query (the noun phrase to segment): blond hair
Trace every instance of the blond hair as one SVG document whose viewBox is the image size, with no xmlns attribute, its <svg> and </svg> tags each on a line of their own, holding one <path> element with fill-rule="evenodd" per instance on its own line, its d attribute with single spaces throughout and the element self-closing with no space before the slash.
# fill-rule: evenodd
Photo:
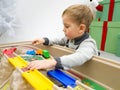
<svg viewBox="0 0 120 90">
<path fill-rule="evenodd" d="M 64 10 L 63 14 L 62 15 L 62 16 L 66 14 L 69 16 L 70 16 L 70 18 L 76 22 L 76 23 L 80 25 L 81 24 L 85 24 L 86 25 L 86 29 L 88 29 L 93 19 L 93 15 L 89 7 L 85 5 L 75 4 L 77 5 L 73 5 Z"/>
</svg>

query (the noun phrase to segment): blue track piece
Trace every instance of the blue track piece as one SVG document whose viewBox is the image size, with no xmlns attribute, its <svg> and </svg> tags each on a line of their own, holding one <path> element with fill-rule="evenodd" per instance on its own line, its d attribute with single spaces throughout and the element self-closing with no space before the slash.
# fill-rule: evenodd
<svg viewBox="0 0 120 90">
<path fill-rule="evenodd" d="M 49 76 L 57 80 L 62 84 L 63 84 L 64 87 L 67 88 L 67 86 L 71 86 L 73 89 L 76 85 L 75 81 L 76 83 L 76 79 L 64 72 L 60 70 L 56 69 L 55 70 L 51 70 L 47 72 L 48 76 Z"/>
</svg>

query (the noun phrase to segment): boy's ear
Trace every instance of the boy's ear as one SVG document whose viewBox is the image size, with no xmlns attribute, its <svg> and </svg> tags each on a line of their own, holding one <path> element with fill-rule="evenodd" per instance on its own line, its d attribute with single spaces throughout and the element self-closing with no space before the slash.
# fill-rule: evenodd
<svg viewBox="0 0 120 90">
<path fill-rule="evenodd" d="M 79 29 L 80 28 L 79 32 L 82 33 L 80 32 L 85 32 L 86 30 L 86 25 L 84 24 L 80 24 L 80 25 Z"/>
</svg>

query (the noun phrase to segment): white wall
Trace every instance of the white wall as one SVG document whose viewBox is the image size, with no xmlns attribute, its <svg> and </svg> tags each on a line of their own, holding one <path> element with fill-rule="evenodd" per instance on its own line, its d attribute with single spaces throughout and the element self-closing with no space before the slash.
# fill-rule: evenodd
<svg viewBox="0 0 120 90">
<path fill-rule="evenodd" d="M 21 41 L 32 40 L 38 37 L 44 37 L 46 36 L 51 38 L 56 37 L 60 37 L 64 36 L 63 31 L 62 32 L 63 27 L 62 22 L 61 15 L 64 9 L 68 7 L 70 5 L 78 3 L 82 3 L 87 4 L 87 2 L 90 0 L 17 0 L 17 15 L 19 18 L 22 25 L 20 29 L 15 29 L 15 35 L 14 37 L 6 35 L 2 35 L 0 38 L 0 44 L 3 43 L 16 42 Z"/>
</svg>

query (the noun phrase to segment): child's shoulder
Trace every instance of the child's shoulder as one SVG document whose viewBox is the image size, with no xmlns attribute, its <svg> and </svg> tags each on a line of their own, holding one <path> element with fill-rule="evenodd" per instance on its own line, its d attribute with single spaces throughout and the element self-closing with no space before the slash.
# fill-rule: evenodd
<svg viewBox="0 0 120 90">
<path fill-rule="evenodd" d="M 95 43 L 96 45 L 96 42 L 90 35 L 89 38 L 85 39 L 84 42 L 89 42 L 87 43 L 91 42 L 89 43 Z"/>
</svg>

